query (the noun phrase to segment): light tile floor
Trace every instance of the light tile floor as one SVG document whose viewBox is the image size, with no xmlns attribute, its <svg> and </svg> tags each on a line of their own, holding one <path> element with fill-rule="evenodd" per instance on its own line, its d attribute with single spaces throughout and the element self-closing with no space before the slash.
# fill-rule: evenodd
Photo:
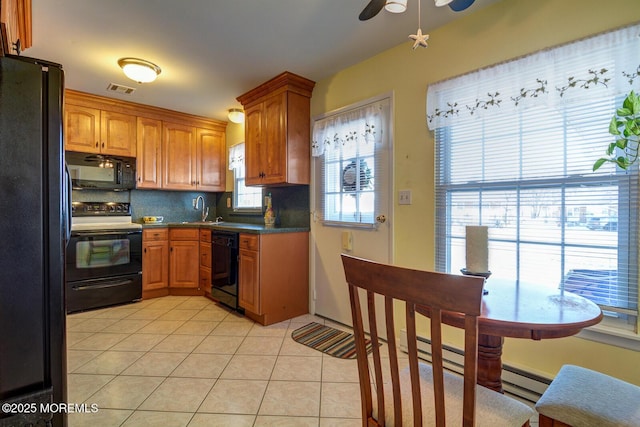
<svg viewBox="0 0 640 427">
<path fill-rule="evenodd" d="M 295 342 L 291 337 L 291 331 L 312 321 L 325 324 L 332 324 L 321 317 L 308 315 L 265 327 L 201 297 L 168 296 L 127 305 L 67 315 L 68 403 L 96 404 L 99 409 L 94 413 L 75 413 L 69 415 L 69 426 L 191 426 L 361 426 L 360 403 L 356 361 L 334 358 Z"/>
</svg>

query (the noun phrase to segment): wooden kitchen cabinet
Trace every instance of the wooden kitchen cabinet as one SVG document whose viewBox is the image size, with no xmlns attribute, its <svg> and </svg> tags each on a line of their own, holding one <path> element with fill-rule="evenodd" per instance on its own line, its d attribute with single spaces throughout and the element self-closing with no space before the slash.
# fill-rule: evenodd
<svg viewBox="0 0 640 427">
<path fill-rule="evenodd" d="M 171 123 L 164 122 L 163 129 L 164 176 L 163 185 L 164 189 L 183 190 L 194 190 L 196 187 L 196 130 L 194 127 L 181 124 Z"/>
<path fill-rule="evenodd" d="M 66 104 L 65 109 L 65 149 L 71 151 L 136 157 L 136 117 L 131 115 L 70 104 Z"/>
<path fill-rule="evenodd" d="M 310 184 L 310 99 L 315 82 L 288 72 L 284 72 L 260 86 L 238 97 L 237 99 L 245 108 L 245 138 L 246 148 L 245 155 L 246 185 L 275 185 Z"/>
<path fill-rule="evenodd" d="M 136 160 L 137 188 L 158 189 L 162 189 L 162 174 L 163 170 L 162 155 L 162 121 L 160 120 L 142 117 L 137 117 L 137 153 Z"/>
<path fill-rule="evenodd" d="M 65 150 L 89 153 L 97 153 L 136 157 L 137 188 L 198 191 L 226 191 L 226 122 L 99 96 L 71 90 L 65 90 Z"/>
<path fill-rule="evenodd" d="M 169 234 L 167 228 L 152 228 L 143 230 L 143 250 L 142 271 L 143 293 L 143 299 L 153 298 L 168 295 L 169 293 Z"/>
<path fill-rule="evenodd" d="M 296 233 L 283 233 L 253 234 L 241 233 L 239 237 L 239 305 L 244 308 L 246 316 L 264 325 L 276 323 L 308 313 L 309 299 L 309 264 L 308 255 L 309 235 L 307 231 Z M 282 265 L 286 259 L 286 268 Z"/>
<path fill-rule="evenodd" d="M 177 190 L 225 191 L 226 183 L 226 148 L 225 133 L 218 129 L 199 128 L 182 124 L 169 123 L 165 122 L 163 126 L 164 137 L 163 135 L 164 175 L 163 188 Z"/>
<path fill-rule="evenodd" d="M 212 129 L 196 128 L 196 141 L 197 179 L 196 185 L 198 190 L 205 191 L 220 191 L 224 192 L 226 189 L 226 138 L 224 130 Z"/>
<path fill-rule="evenodd" d="M 31 0 L 0 0 L 0 23 L 2 23 L 6 32 L 7 40 L 4 40 L 4 45 L 0 47 L 0 51 L 4 51 L 5 54 L 20 54 L 23 50 L 32 46 L 32 9 Z"/>
<path fill-rule="evenodd" d="M 169 285 L 171 294 L 184 295 L 204 295 L 204 290 L 200 289 L 199 274 L 199 228 L 173 228 L 169 230 Z"/>
<path fill-rule="evenodd" d="M 204 291 L 204 295 L 211 298 L 212 271 L 211 273 L 212 261 L 211 230 L 210 229 L 200 229 L 199 233 L 200 239 L 199 238 L 200 244 L 199 249 L 200 263 L 199 274 L 200 288 Z"/>
</svg>

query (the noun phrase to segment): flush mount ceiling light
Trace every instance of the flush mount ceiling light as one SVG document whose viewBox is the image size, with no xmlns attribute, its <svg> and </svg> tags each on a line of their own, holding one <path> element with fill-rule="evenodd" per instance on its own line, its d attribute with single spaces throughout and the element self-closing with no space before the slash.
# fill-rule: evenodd
<svg viewBox="0 0 640 427">
<path fill-rule="evenodd" d="M 386 10 L 393 13 L 401 13 L 406 11 L 407 5 L 407 0 L 387 0 L 385 4 L 385 10 Z"/>
<path fill-rule="evenodd" d="M 243 123 L 245 118 L 243 110 L 238 108 L 233 108 L 228 110 L 228 117 L 231 122 L 236 123 Z"/>
<path fill-rule="evenodd" d="M 125 58 L 118 59 L 118 64 L 122 69 L 125 75 L 129 78 L 139 83 L 146 83 L 153 82 L 161 72 L 160 67 L 153 63 L 142 59 L 129 57 Z"/>
</svg>

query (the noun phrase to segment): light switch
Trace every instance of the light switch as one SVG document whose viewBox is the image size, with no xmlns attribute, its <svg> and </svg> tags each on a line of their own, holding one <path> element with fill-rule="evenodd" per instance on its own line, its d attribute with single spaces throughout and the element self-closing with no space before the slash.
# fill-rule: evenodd
<svg viewBox="0 0 640 427">
<path fill-rule="evenodd" d="M 398 203 L 401 205 L 411 205 L 412 203 L 412 191 L 410 190 L 399 190 L 398 195 Z"/>
<path fill-rule="evenodd" d="M 343 231 L 342 234 L 342 249 L 348 251 L 352 251 L 353 247 L 353 240 L 352 233 L 349 231 Z"/>
</svg>

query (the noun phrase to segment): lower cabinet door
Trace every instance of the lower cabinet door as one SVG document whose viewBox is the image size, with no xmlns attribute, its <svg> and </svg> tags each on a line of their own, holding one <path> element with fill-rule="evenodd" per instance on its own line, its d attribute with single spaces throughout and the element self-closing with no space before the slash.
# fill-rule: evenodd
<svg viewBox="0 0 640 427">
<path fill-rule="evenodd" d="M 169 270 L 167 261 L 169 252 L 169 243 L 166 241 L 153 241 L 144 243 L 143 248 L 143 261 L 142 265 L 143 275 L 143 290 L 152 290 L 156 289 L 167 288 L 169 284 Z"/>
<path fill-rule="evenodd" d="M 170 277 L 169 286 L 177 288 L 199 288 L 199 241 L 171 241 L 170 246 L 170 268 L 169 266 Z"/>
<path fill-rule="evenodd" d="M 239 249 L 239 256 L 240 260 L 239 269 L 239 305 L 243 308 L 255 314 L 261 315 L 259 270 L 259 252 L 243 249 Z"/>
</svg>

